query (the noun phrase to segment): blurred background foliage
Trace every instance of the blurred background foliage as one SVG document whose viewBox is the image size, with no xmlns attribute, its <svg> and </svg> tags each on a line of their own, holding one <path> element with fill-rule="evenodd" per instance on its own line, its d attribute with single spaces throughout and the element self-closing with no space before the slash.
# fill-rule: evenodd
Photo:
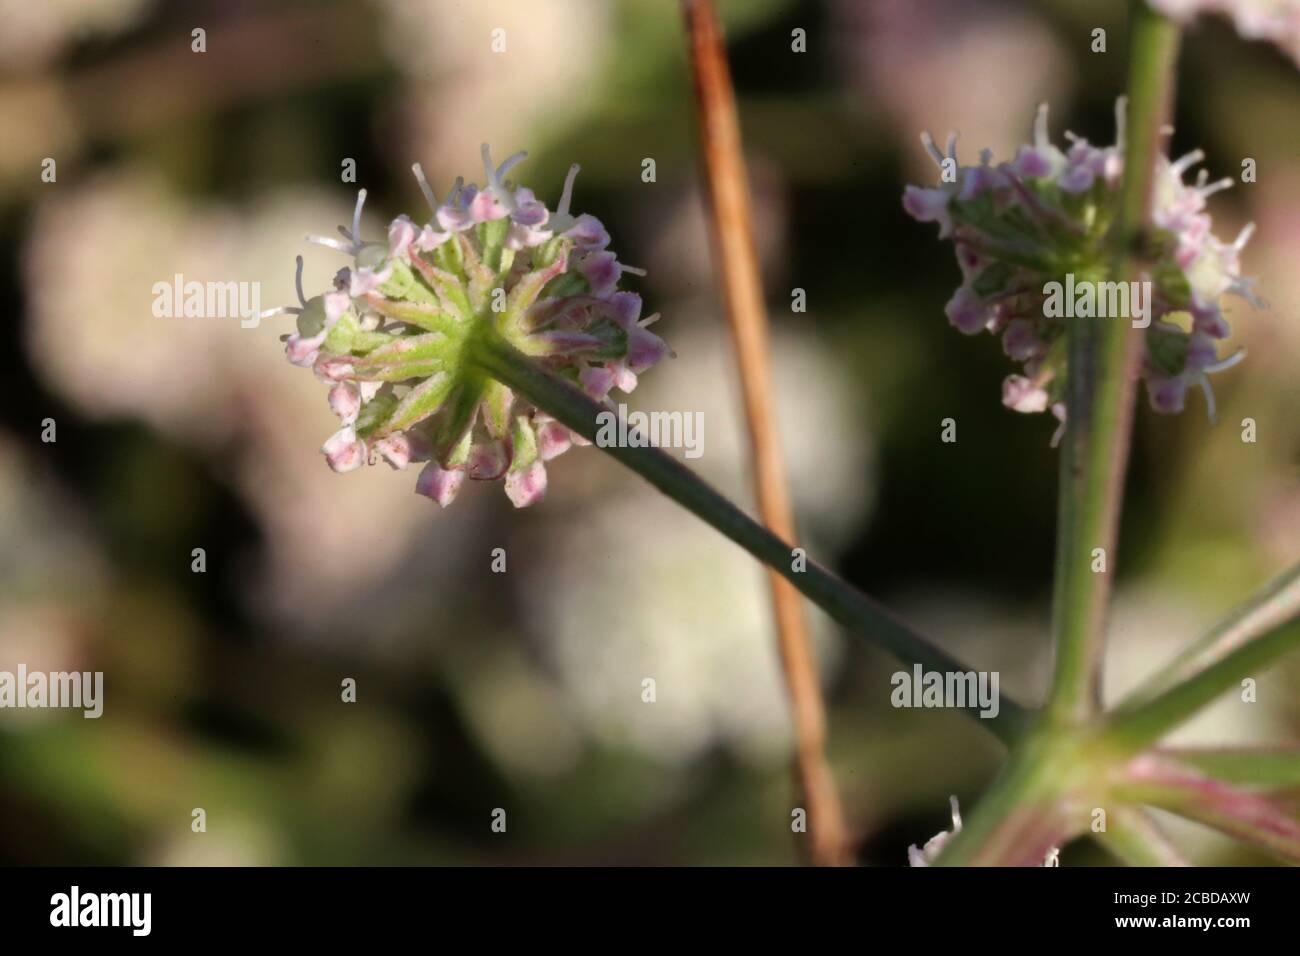
<svg viewBox="0 0 1300 956">
<path fill-rule="evenodd" d="M 478 178 L 478 143 L 531 153 L 515 175 L 554 202 L 568 163 L 582 164 L 574 206 L 604 219 L 622 259 L 650 269 L 640 288 L 679 357 L 647 376 L 629 404 L 705 413 L 705 476 L 747 503 L 743 431 L 728 343 L 709 267 L 694 148 L 693 107 L 676 4 L 662 0 L 0 0 L 0 290 L 9 315 L 0 374 L 0 668 L 104 670 L 106 713 L 0 712 L 0 860 L 9 863 L 537 863 L 780 864 L 795 860 L 787 725 L 762 572 L 747 557 L 591 449 L 558 460 L 546 503 L 516 514 L 497 487 L 471 487 L 445 514 L 385 468 L 335 477 L 316 451 L 334 426 L 321 386 L 282 360 L 283 318 L 247 330 L 231 319 L 155 319 L 151 286 L 171 278 L 260 281 L 264 307 L 292 300 L 293 255 L 307 255 L 307 287 L 323 288 L 340 261 L 301 239 L 349 217 L 356 186 L 339 181 L 347 157 L 370 194 L 367 235 L 400 211 L 424 214 L 409 164 L 419 159 L 441 191 L 455 174 Z M 903 184 L 934 179 L 916 134 L 960 129 L 965 156 L 987 145 L 1001 158 L 1027 137 L 1036 103 L 1050 100 L 1053 126 L 1108 143 L 1124 71 L 1121 2 L 953 0 L 736 0 L 722 3 L 751 166 L 761 253 L 772 307 L 782 423 L 801 524 L 811 549 L 979 668 L 1001 670 L 1004 690 L 1036 702 L 1044 689 L 1055 492 L 1054 420 L 1005 411 L 998 389 L 1010 366 L 991 337 L 966 340 L 941 313 L 959 274 L 949 252 L 900 210 Z M 1217 379 L 1219 424 L 1196 402 L 1179 418 L 1140 413 L 1122 540 L 1109 677 L 1112 696 L 1135 682 L 1266 577 L 1300 556 L 1300 323 L 1300 77 L 1280 54 L 1211 19 L 1195 27 L 1183 53 L 1174 153 L 1201 146 L 1216 177 L 1256 159 L 1259 179 L 1212 200 L 1219 235 L 1260 223 L 1244 261 L 1273 308 L 1231 316 L 1248 361 Z M 819 620 L 835 768 L 864 863 L 894 865 L 946 823 L 948 793 L 972 802 L 999 765 L 1000 749 L 960 715 L 889 707 L 891 661 Z M 1214 743 L 1300 740 L 1294 662 L 1262 679 L 1258 704 L 1222 701 L 1179 739 Z M 1180 828 L 1198 862 L 1256 862 L 1204 831 Z M 1109 862 L 1099 849 L 1075 846 L 1065 864 Z M 946 416 L 957 418 L 957 444 L 938 441 Z M 1257 420 L 1258 443 L 1241 442 L 1242 418 Z M 508 573 L 491 573 L 494 547 L 507 549 Z M 1093 28 L 1108 30 L 1108 52 L 1091 52 Z M 358 681 L 357 703 L 339 700 L 344 678 Z M 793 288 L 807 290 L 807 313 L 790 311 Z M 207 833 L 190 832 L 194 807 L 206 809 Z M 506 835 L 489 828 L 496 807 L 508 811 Z M 791 52 L 793 29 L 807 30 L 807 53 Z M 191 572 L 191 550 L 206 549 L 206 573 Z M 57 160 L 57 182 L 41 182 L 44 158 Z M 208 52 L 191 52 L 191 30 L 202 27 Z M 657 702 L 640 700 L 645 677 L 657 680 Z M 57 442 L 41 442 L 43 419 L 57 421 Z M 506 52 L 489 48 L 496 27 L 506 29 Z"/>
</svg>

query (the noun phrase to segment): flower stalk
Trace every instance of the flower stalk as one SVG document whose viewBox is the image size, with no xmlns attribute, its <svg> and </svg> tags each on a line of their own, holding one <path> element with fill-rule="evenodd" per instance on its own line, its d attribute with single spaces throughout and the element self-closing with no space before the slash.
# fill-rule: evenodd
<svg viewBox="0 0 1300 956">
<path fill-rule="evenodd" d="M 798 540 L 777 430 L 767 320 L 750 212 L 750 199 L 738 116 L 720 21 L 710 0 L 684 0 L 683 8 L 696 93 L 698 123 L 713 247 L 738 365 L 751 449 L 758 511 L 763 523 L 783 539 Z M 795 742 L 795 765 L 800 791 L 807 804 L 812 862 L 819 865 L 844 865 L 851 858 L 842 807 L 825 751 L 826 713 L 806 613 L 797 590 L 775 570 L 769 570 L 780 660 L 790 703 Z"/>
<path fill-rule="evenodd" d="M 748 515 L 678 461 L 655 447 L 635 447 L 630 445 L 601 448 L 779 574 L 841 625 L 885 650 L 907 665 L 921 664 L 928 671 L 963 672 L 971 669 L 920 635 L 880 605 L 810 559 L 803 570 L 794 570 L 792 546 Z M 606 409 L 579 390 L 530 359 L 499 337 L 485 336 L 477 340 L 470 360 L 485 374 L 503 383 L 582 437 L 595 442 L 599 428 L 598 415 Z M 973 701 L 964 710 L 1003 742 L 1011 743 L 1028 723 L 1026 710 L 1003 695 L 998 716 L 979 719 L 980 705 Z"/>
<path fill-rule="evenodd" d="M 1052 720 L 1078 723 L 1100 710 L 1102 661 L 1124 482 L 1131 440 L 1137 370 L 1141 354 L 1142 334 L 1122 320 L 1092 318 L 1075 320 L 1070 324 L 1065 433 L 1061 456 L 1053 624 L 1056 664 L 1047 712 Z M 1135 278 L 1149 221 L 1160 134 L 1169 112 L 1180 32 L 1173 23 L 1153 12 L 1142 0 L 1133 0 L 1130 66 L 1124 150 L 1124 172 L 1117 219 L 1113 229 L 1114 256 L 1113 279 Z M 1094 570 L 1099 555 L 1105 570 Z"/>
</svg>

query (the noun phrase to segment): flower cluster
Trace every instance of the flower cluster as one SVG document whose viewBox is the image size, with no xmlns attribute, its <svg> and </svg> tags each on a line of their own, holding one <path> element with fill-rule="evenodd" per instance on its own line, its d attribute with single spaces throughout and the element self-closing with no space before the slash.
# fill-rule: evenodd
<svg viewBox="0 0 1300 956">
<path fill-rule="evenodd" d="M 641 319 L 641 296 L 618 288 L 623 272 L 643 274 L 619 262 L 599 219 L 569 212 L 577 165 L 571 166 L 558 207 L 552 212 L 528 189 L 504 181 L 505 173 L 527 154 L 514 154 L 497 168 L 483 145 L 486 184 L 481 188 L 458 179 L 440 203 L 417 163 L 413 170 L 433 215 L 423 226 L 402 215 L 390 224 L 386 241 L 365 241 L 359 235 L 365 190 L 359 194 L 350 230 L 340 226 L 341 239 L 309 235 L 308 240 L 345 252 L 354 262 L 337 273 L 331 290 L 307 300 L 302 291 L 302 257 L 296 274 L 300 307 L 270 310 L 297 315 L 297 331 L 285 337 L 287 358 L 329 384 L 329 403 L 342 425 L 321 448 L 331 469 L 341 473 L 383 460 L 401 470 L 411 462 L 426 462 L 415 489 L 446 506 L 454 499 L 464 479 L 503 479 L 507 496 L 520 508 L 541 500 L 547 484 L 544 462 L 585 441 L 475 367 L 471 353 L 487 337 L 496 336 L 603 402 L 613 388 L 631 392 L 639 375 L 669 353 L 665 343 L 646 328 L 657 316 Z"/>
<path fill-rule="evenodd" d="M 1246 39 L 1272 41 L 1300 65 L 1300 0 L 1149 0 L 1151 6 L 1160 12 L 1179 21 L 1187 21 L 1199 14 L 1221 14 L 1231 19 L 1238 32 Z"/>
<path fill-rule="evenodd" d="M 1049 140 L 1046 105 L 1039 107 L 1032 144 L 1022 145 L 1012 161 L 993 164 L 990 150 L 982 151 L 979 166 L 958 165 L 955 134 L 942 153 L 927 133 L 921 138 L 942 171 L 937 188 L 906 187 L 903 206 L 915 220 L 938 223 L 941 238 L 952 238 L 964 281 L 945 308 L 949 321 L 966 335 L 986 330 L 1000 336 L 1005 354 L 1024 365 L 1023 374 L 1009 376 L 1003 383 L 1003 404 L 1022 413 L 1050 410 L 1063 422 L 1066 314 L 1058 308 L 1060 288 L 1088 287 L 1089 291 L 1107 286 L 1107 235 L 1116 217 L 1123 164 L 1124 99 L 1117 103 L 1118 142 L 1101 148 L 1067 132 L 1070 148 L 1062 151 Z M 1153 190 L 1151 265 L 1142 372 L 1152 406 L 1160 412 L 1181 412 L 1189 384 L 1203 386 L 1213 419 L 1213 396 L 1207 376 L 1236 363 L 1243 353 L 1220 360 L 1216 343 L 1230 332 L 1219 303 L 1229 291 L 1263 306 L 1239 271 L 1239 255 L 1253 229 L 1248 225 L 1230 245 L 1213 237 L 1205 199 L 1232 184 L 1229 179 L 1209 183 L 1204 169 L 1193 183 L 1183 181 L 1188 169 L 1204 158 L 1199 150 L 1172 162 L 1161 156 Z"/>
</svg>

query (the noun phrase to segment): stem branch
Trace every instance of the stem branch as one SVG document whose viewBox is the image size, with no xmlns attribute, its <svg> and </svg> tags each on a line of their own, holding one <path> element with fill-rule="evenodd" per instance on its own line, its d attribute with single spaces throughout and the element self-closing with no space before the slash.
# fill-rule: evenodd
<svg viewBox="0 0 1300 956">
<path fill-rule="evenodd" d="M 797 571 L 791 546 L 753 519 L 682 464 L 658 448 L 609 445 L 600 448 L 780 574 L 842 626 L 882 647 L 908 666 L 918 664 L 927 670 L 955 672 L 972 670 L 912 630 L 883 607 L 813 561 L 799 562 Z M 600 414 L 612 412 L 495 336 L 487 336 L 473 344 L 473 360 L 481 370 L 504 383 L 586 439 L 599 444 Z M 977 720 L 1005 743 L 1014 739 L 1026 723 L 1027 713 L 1003 694 L 998 716 Z M 979 717 L 980 705 L 973 701 L 964 709 L 968 716 Z"/>
</svg>

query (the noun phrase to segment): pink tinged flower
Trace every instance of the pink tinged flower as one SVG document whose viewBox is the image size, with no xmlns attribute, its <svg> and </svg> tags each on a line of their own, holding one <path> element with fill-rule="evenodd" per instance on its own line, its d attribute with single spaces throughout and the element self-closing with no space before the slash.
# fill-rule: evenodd
<svg viewBox="0 0 1300 956">
<path fill-rule="evenodd" d="M 406 433 L 395 433 L 374 441 L 372 448 L 373 453 L 383 458 L 394 468 L 398 470 L 404 470 L 413 458 L 413 450 L 411 441 Z"/>
<path fill-rule="evenodd" d="M 519 225 L 527 227 L 539 227 L 547 222 L 549 215 L 545 205 L 536 199 L 535 195 L 531 189 L 521 187 L 515 191 L 514 196 L 515 209 L 510 214 L 513 222 Z"/>
<path fill-rule="evenodd" d="M 368 267 L 358 267 L 353 271 L 349 291 L 352 297 L 362 297 L 378 289 L 392 277 L 392 264 L 387 262 L 378 270 Z"/>
<path fill-rule="evenodd" d="M 1053 168 L 1051 158 L 1033 147 L 1022 145 L 1018 150 L 1017 155 L 1010 165 L 1013 172 L 1021 178 L 1046 178 L 1052 175 Z"/>
<path fill-rule="evenodd" d="M 356 371 L 353 359 L 349 356 L 322 356 L 314 364 L 314 371 L 322 380 L 338 382 L 354 378 Z"/>
<path fill-rule="evenodd" d="M 319 351 L 327 335 L 327 331 L 323 330 L 316 335 L 305 337 L 296 332 L 289 335 L 286 341 L 285 355 L 291 363 L 297 366 L 310 368 L 315 364 L 319 355 Z"/>
<path fill-rule="evenodd" d="M 470 203 L 467 210 L 471 222 L 475 224 L 504 218 L 509 215 L 509 209 L 495 193 L 485 190 L 476 194 Z"/>
<path fill-rule="evenodd" d="M 594 400 L 602 401 L 615 386 L 617 375 L 608 368 L 603 366 L 588 366 L 579 373 L 579 380 L 585 393 Z"/>
<path fill-rule="evenodd" d="M 672 352 L 665 341 L 639 324 L 629 331 L 627 365 L 634 373 L 639 374 L 649 369 Z"/>
<path fill-rule="evenodd" d="M 472 185 L 467 187 L 460 184 L 459 179 L 447 199 L 436 211 L 435 218 L 441 229 L 448 233 L 455 233 L 463 231 L 473 226 L 475 222 L 465 205 L 459 201 L 462 194 L 472 194 L 477 191 Z"/>
<path fill-rule="evenodd" d="M 604 250 L 610 243 L 610 237 L 600 220 L 591 214 L 583 214 L 578 216 L 573 225 L 562 233 L 564 237 L 572 240 L 577 251 Z"/>
<path fill-rule="evenodd" d="M 494 480 L 501 477 L 510 466 L 512 459 L 512 450 L 508 439 L 488 440 L 477 443 L 470 450 L 466 465 L 466 472 L 472 480 Z"/>
<path fill-rule="evenodd" d="M 354 428 L 349 425 L 334 433 L 324 444 L 321 449 L 330 468 L 337 473 L 351 472 L 365 464 L 367 457 L 365 443 L 356 437 Z"/>
<path fill-rule="evenodd" d="M 1094 172 L 1085 165 L 1070 165 L 1057 177 L 1057 185 L 1065 192 L 1075 194 L 1085 192 L 1091 189 L 1096 177 Z"/>
<path fill-rule="evenodd" d="M 1151 407 L 1157 412 L 1169 414 L 1182 412 L 1185 404 L 1186 382 L 1180 377 L 1167 377 L 1147 376 L 1146 384 Z"/>
<path fill-rule="evenodd" d="M 591 288 L 592 295 L 599 297 L 606 297 L 614 291 L 621 277 L 622 270 L 614 253 L 603 251 L 587 254 L 577 261 L 577 269 L 587 280 Z"/>
<path fill-rule="evenodd" d="M 565 453 L 573 444 L 572 434 L 568 428 L 557 422 L 550 421 L 539 424 L 537 431 L 538 453 L 543 461 L 549 461 Z"/>
<path fill-rule="evenodd" d="M 391 258 L 401 258 L 406 256 L 419 235 L 418 231 L 414 223 L 406 215 L 400 215 L 390 224 L 388 232 L 389 254 Z"/>
<path fill-rule="evenodd" d="M 951 324 L 964 334 L 971 335 L 979 333 L 993 317 L 993 308 L 980 299 L 970 286 L 963 285 L 959 287 L 945 307 L 945 313 Z"/>
<path fill-rule="evenodd" d="M 1047 410 L 1049 403 L 1049 397 L 1046 390 L 1029 378 L 1019 375 L 1008 375 L 1003 384 L 1002 401 L 1005 406 L 1013 410 L 1024 413 L 1035 413 Z"/>
<path fill-rule="evenodd" d="M 527 507 L 540 501 L 544 498 L 547 486 L 547 472 L 542 460 L 537 460 L 525 469 L 509 471 L 505 479 L 505 492 L 516 508 Z"/>
<path fill-rule="evenodd" d="M 412 243 L 412 248 L 416 251 L 431 251 L 439 247 L 450 238 L 451 233 L 434 229 L 431 225 L 424 225 Z"/>
<path fill-rule="evenodd" d="M 925 188 L 909 185 L 905 188 L 903 203 L 905 211 L 919 222 L 937 222 L 940 226 L 939 238 L 946 238 L 952 234 L 953 226 L 948 206 L 951 197 L 949 192 L 941 189 Z"/>
<path fill-rule="evenodd" d="M 631 393 L 636 387 L 638 383 L 637 375 L 628 365 L 626 359 L 610 363 L 607 367 L 614 378 L 614 386 L 625 393 Z"/>
<path fill-rule="evenodd" d="M 361 392 L 359 387 L 353 383 L 344 381 L 336 384 L 329 390 L 328 399 L 331 410 L 337 415 L 344 426 L 350 426 L 355 424 L 362 405 Z"/>
<path fill-rule="evenodd" d="M 437 461 L 429 461 L 418 476 L 415 488 L 416 493 L 431 498 L 444 508 L 450 505 L 456 497 L 464 480 L 465 472 L 461 467 L 446 469 L 442 468 Z"/>
<path fill-rule="evenodd" d="M 1003 335 L 1002 342 L 1004 351 L 1009 357 L 1018 361 L 1025 361 L 1041 355 L 1045 349 L 1045 344 L 1039 337 L 1032 322 L 1024 319 L 1016 319 L 1009 322 Z"/>
</svg>

